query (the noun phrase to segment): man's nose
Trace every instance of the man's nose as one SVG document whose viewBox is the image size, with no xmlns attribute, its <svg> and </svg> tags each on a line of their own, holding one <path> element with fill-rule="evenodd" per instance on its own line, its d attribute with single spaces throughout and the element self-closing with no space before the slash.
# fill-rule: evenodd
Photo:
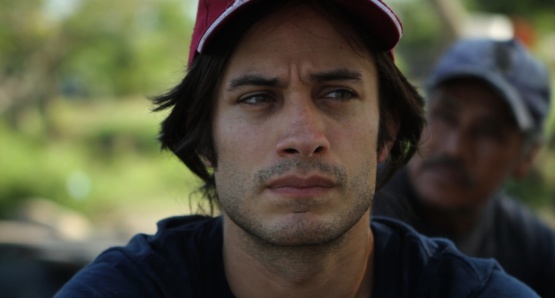
<svg viewBox="0 0 555 298">
<path fill-rule="evenodd" d="M 284 108 L 278 125 L 282 126 L 280 139 L 276 147 L 277 154 L 282 157 L 314 157 L 322 155 L 328 151 L 330 147 L 330 143 L 326 135 L 326 125 L 325 116 L 322 111 L 318 109 L 314 102 L 306 100 L 302 101 L 288 104 Z"/>
<path fill-rule="evenodd" d="M 464 154 L 468 153 L 469 148 L 467 148 L 468 142 L 468 138 L 462 131 L 454 130 L 445 135 L 443 140 L 438 140 L 436 141 L 442 143 L 443 153 L 450 156 L 460 158 L 464 156 Z"/>
</svg>

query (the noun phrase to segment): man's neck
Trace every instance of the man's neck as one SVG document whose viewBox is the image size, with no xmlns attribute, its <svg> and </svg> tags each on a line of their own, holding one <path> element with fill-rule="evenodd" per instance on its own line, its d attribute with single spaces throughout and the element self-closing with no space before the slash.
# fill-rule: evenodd
<svg viewBox="0 0 555 298">
<path fill-rule="evenodd" d="M 246 233 L 229 219 L 224 216 L 224 263 L 226 275 L 230 286 L 236 297 L 371 297 L 373 273 L 373 237 L 369 224 L 369 217 L 367 213 L 361 220 L 339 239 L 325 245 L 296 247 L 277 247 L 266 244 Z"/>
</svg>

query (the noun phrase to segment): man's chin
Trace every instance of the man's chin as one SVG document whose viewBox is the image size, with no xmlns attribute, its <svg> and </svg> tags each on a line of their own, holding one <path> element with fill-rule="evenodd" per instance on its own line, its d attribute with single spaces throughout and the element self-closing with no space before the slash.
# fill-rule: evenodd
<svg viewBox="0 0 555 298">
<path fill-rule="evenodd" d="M 432 195 L 422 195 L 421 198 L 423 204 L 429 207 L 447 212 L 464 212 L 473 210 L 476 208 L 475 204 L 469 201 L 467 196 L 461 196 L 460 193 L 454 194 L 446 192 L 444 193 L 437 193 L 437 192 Z"/>
<path fill-rule="evenodd" d="M 243 229 L 256 238 L 257 238 L 267 245 L 284 248 L 326 246 L 338 241 L 352 228 L 356 221 L 353 223 L 354 219 L 345 220 L 340 222 L 326 217 L 307 213 L 299 213 L 278 217 L 256 226 L 243 225 Z"/>
<path fill-rule="evenodd" d="M 464 205 L 468 200 L 469 196 L 467 195 L 471 186 L 460 179 L 451 179 L 450 177 L 442 176 L 440 172 L 432 171 L 424 171 L 419 175 L 415 176 L 415 180 L 413 182 L 413 186 L 419 196 L 423 198 L 427 198 L 429 202 L 435 202 L 447 205 Z"/>
</svg>

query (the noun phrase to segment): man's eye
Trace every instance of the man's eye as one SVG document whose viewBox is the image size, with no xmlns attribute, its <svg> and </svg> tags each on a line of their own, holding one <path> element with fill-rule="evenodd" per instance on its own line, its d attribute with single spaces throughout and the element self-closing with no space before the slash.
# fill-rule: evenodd
<svg viewBox="0 0 555 298">
<path fill-rule="evenodd" d="M 242 96 L 239 100 L 240 103 L 248 104 L 253 105 L 264 103 L 274 102 L 275 101 L 273 97 L 265 93 L 257 93 L 253 94 L 250 94 Z"/>
<path fill-rule="evenodd" d="M 438 120 L 449 123 L 454 123 L 456 120 L 456 114 L 450 111 L 443 110 L 439 109 L 441 110 L 436 110 L 431 113 L 431 118 L 435 120 Z"/>
<path fill-rule="evenodd" d="M 349 100 L 355 97 L 355 93 L 352 91 L 348 89 L 336 89 L 332 91 L 325 94 L 324 97 L 325 98 L 329 98 L 337 100 Z"/>
<path fill-rule="evenodd" d="M 478 127 L 473 131 L 475 135 L 480 137 L 492 139 L 500 140 L 504 139 L 507 134 L 504 130 L 498 127 L 492 125 L 488 125 L 486 126 Z"/>
</svg>

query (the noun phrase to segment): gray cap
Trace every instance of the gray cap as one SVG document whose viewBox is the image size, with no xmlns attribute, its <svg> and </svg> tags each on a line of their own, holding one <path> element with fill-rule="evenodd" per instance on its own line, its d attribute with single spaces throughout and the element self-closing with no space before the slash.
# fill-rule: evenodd
<svg viewBox="0 0 555 298">
<path fill-rule="evenodd" d="M 484 80 L 497 90 L 508 103 L 512 110 L 517 123 L 520 129 L 527 132 L 541 132 L 543 128 L 543 123 L 549 111 L 551 95 L 551 83 L 549 74 L 545 66 L 531 55 L 521 43 L 515 40 L 507 40 L 503 41 L 488 39 L 463 39 L 453 44 L 449 50 L 442 56 L 428 80 L 426 89 L 430 90 L 445 81 L 459 77 L 473 77 Z"/>
</svg>

